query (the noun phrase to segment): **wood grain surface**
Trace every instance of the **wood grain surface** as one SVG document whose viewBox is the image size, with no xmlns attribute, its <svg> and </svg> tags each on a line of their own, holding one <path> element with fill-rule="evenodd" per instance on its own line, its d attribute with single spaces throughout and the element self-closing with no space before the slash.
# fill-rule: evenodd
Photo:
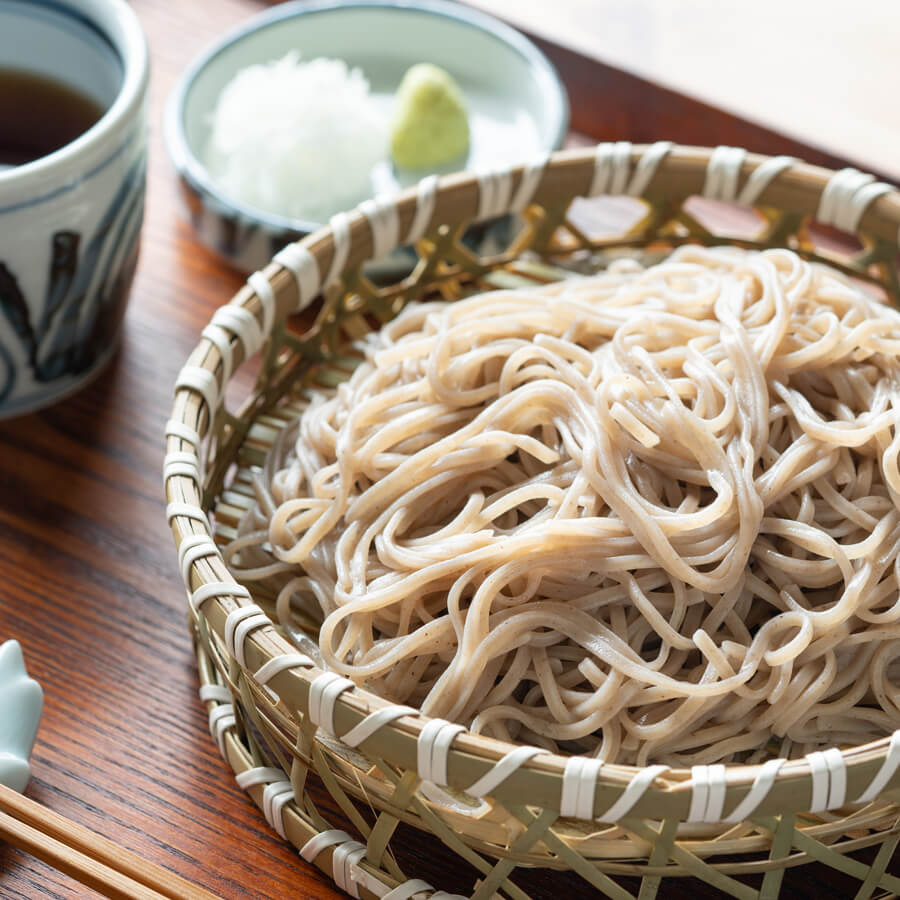
<svg viewBox="0 0 900 900">
<path fill-rule="evenodd" d="M 198 245 L 180 213 L 173 174 L 163 148 L 161 121 L 164 104 L 177 76 L 193 56 L 220 33 L 264 6 L 254 0 L 133 0 L 150 42 L 153 64 L 153 127 L 147 206 L 140 265 L 131 298 L 123 345 L 110 366 L 91 386 L 65 403 L 36 415 L 0 423 L 0 636 L 20 639 L 30 670 L 45 688 L 45 711 L 33 759 L 34 777 L 27 793 L 34 799 L 226 898 L 336 898 L 339 892 L 274 834 L 234 781 L 208 734 L 184 612 L 184 595 L 165 518 L 161 476 L 163 437 L 175 376 L 216 307 L 227 301 L 243 279 Z M 564 50 L 547 45 L 571 92 L 576 142 L 590 138 L 643 140 L 665 137 L 688 143 L 738 143 L 763 152 L 789 152 L 826 164 L 839 162 L 755 126 Z M 0 898 L 80 898 L 94 895 L 31 858 L 0 845 Z M 850 890 L 832 871 L 813 867 L 787 873 L 788 897 L 844 898 Z M 717 895 L 695 882 L 664 886 L 661 898 L 705 898 Z M 432 841 L 411 836 L 412 849 L 438 872 L 444 864 Z M 592 894 L 568 883 L 566 889 L 575 896 Z M 549 883 L 543 895 L 558 893 Z"/>
</svg>

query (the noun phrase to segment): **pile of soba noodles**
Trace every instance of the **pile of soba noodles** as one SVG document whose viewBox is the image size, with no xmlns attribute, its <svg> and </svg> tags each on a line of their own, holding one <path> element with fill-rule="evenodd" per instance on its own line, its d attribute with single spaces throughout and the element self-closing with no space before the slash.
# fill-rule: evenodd
<svg viewBox="0 0 900 900">
<path fill-rule="evenodd" d="M 257 481 L 257 502 L 227 553 L 239 578 L 276 580 L 280 622 L 321 664 L 379 695 L 499 738 L 628 764 L 746 761 L 874 740 L 900 726 L 900 430 L 900 316 L 827 267 L 809 264 L 791 252 L 685 247 L 651 268 L 622 260 L 602 274 L 531 289 L 495 291 L 457 302 L 413 305 L 363 344 L 364 361 L 337 391 L 317 396 L 273 450 Z M 315 646 L 295 625 L 300 612 L 322 621 Z"/>
</svg>

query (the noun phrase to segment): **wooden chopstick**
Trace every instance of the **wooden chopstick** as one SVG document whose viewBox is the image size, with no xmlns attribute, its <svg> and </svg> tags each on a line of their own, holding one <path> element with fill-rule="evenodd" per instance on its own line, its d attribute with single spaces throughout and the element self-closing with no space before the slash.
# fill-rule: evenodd
<svg viewBox="0 0 900 900">
<path fill-rule="evenodd" d="M 0 838 L 113 900 L 220 900 L 215 895 L 148 861 L 107 839 L 0 784 Z"/>
</svg>

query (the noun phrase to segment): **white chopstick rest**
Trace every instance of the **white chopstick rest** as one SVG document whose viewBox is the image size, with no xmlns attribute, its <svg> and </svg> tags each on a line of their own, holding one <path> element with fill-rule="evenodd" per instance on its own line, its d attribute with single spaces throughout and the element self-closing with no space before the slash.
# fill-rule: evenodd
<svg viewBox="0 0 900 900">
<path fill-rule="evenodd" d="M 0 747 L 0 783 L 20 793 L 24 791 L 31 774 L 29 759 L 33 748 L 43 707 L 43 693 L 39 684 L 28 675 L 20 645 L 16 640 L 8 640 L 0 646 Z"/>
</svg>

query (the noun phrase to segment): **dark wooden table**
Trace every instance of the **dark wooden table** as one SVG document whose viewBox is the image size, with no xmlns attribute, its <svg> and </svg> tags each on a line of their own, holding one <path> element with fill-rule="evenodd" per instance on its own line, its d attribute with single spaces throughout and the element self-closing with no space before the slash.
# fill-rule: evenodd
<svg viewBox="0 0 900 900">
<path fill-rule="evenodd" d="M 243 280 L 197 244 L 179 212 L 174 178 L 161 141 L 162 108 L 176 78 L 192 57 L 221 32 L 263 7 L 255 0 L 132 0 L 149 37 L 153 61 L 153 137 L 141 262 L 133 291 L 122 349 L 106 372 L 85 392 L 46 412 L 0 424 L 0 636 L 20 639 L 31 671 L 45 688 L 45 712 L 34 755 L 29 796 L 227 898 L 339 897 L 333 886 L 275 835 L 235 783 L 208 734 L 184 612 L 184 595 L 165 518 L 161 476 L 163 437 L 175 376 L 216 307 L 227 301 Z M 792 154 L 835 166 L 840 160 L 576 54 L 540 42 L 558 66 L 571 95 L 573 141 L 604 139 L 654 140 L 662 137 L 695 144 L 735 143 L 762 152 Z M 84 889 L 25 855 L 0 845 L 0 898 L 89 897 Z M 842 898 L 851 895 L 833 871 L 815 867 L 787 874 L 790 897 Z M 685 883 L 662 888 L 661 897 L 713 897 L 708 887 Z"/>
</svg>

